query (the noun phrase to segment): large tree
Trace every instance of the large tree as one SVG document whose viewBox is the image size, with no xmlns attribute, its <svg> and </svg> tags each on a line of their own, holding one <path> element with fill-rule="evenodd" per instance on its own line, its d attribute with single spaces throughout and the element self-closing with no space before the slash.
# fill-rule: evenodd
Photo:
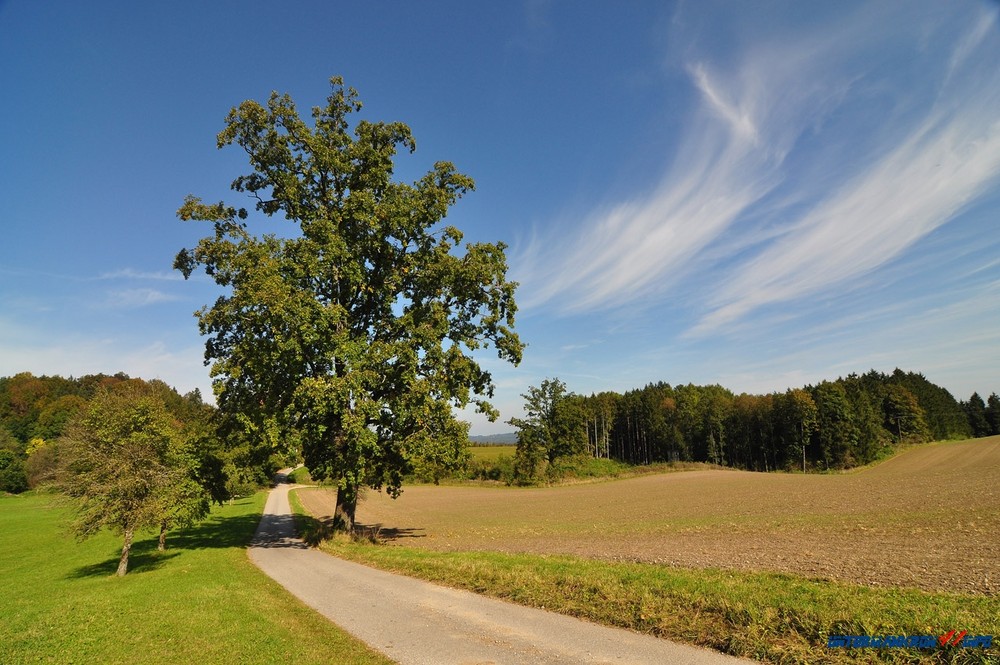
<svg viewBox="0 0 1000 665">
<path fill-rule="evenodd" d="M 251 196 L 258 214 L 287 221 L 276 233 L 257 235 L 249 228 L 254 213 L 222 203 L 208 205 L 190 195 L 178 212 L 180 219 L 211 222 L 214 233 L 178 255 L 174 265 L 187 277 L 200 266 L 228 292 L 196 315 L 204 335 L 219 408 L 253 428 L 298 436 L 312 476 L 338 482 L 338 515 L 352 527 L 358 490 L 366 485 L 398 494 L 403 474 L 419 459 L 430 457 L 437 466 L 461 459 L 467 428 L 455 419 L 451 409 L 473 403 L 492 419 L 498 414 L 488 401 L 493 392 L 492 376 L 472 357 L 475 350 L 492 345 L 501 359 L 519 363 L 523 346 L 513 329 L 516 284 L 506 280 L 505 244 L 474 243 L 460 251 L 462 232 L 442 223 L 450 207 L 475 184 L 444 161 L 411 185 L 392 180 L 396 149 L 415 150 L 414 140 L 406 124 L 360 121 L 351 126 L 350 117 L 362 107 L 356 92 L 335 76 L 325 105 L 312 109 L 312 125 L 301 119 L 290 96 L 273 93 L 265 106 L 250 100 L 231 110 L 217 142 L 220 148 L 234 144 L 246 151 L 252 171 L 233 180 L 232 190 Z"/>
</svg>

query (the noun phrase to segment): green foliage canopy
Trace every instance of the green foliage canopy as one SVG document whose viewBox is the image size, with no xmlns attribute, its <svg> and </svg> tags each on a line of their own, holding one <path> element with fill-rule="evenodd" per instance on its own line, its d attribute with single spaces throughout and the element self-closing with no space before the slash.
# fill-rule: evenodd
<svg viewBox="0 0 1000 665">
<path fill-rule="evenodd" d="M 178 212 L 180 219 L 211 222 L 215 232 L 177 255 L 175 267 L 187 276 L 200 267 L 229 293 L 197 313 L 220 410 L 261 431 L 275 427 L 281 437 L 300 437 L 305 462 L 315 477 L 336 479 L 340 489 L 338 510 L 352 524 L 357 490 L 366 485 L 398 493 L 404 473 L 424 457 L 437 467 L 460 461 L 468 428 L 454 419 L 451 408 L 473 404 L 493 419 L 497 414 L 488 401 L 493 391 L 492 376 L 471 356 L 475 350 L 492 345 L 500 358 L 518 364 L 523 346 L 513 329 L 515 284 L 506 280 L 505 244 L 473 243 L 458 251 L 463 236 L 457 228 L 440 224 L 451 206 L 475 184 L 444 161 L 411 185 L 392 181 L 396 149 L 416 150 L 414 140 L 406 124 L 359 121 L 351 131 L 350 115 L 362 109 L 356 92 L 334 77 L 325 106 L 312 108 L 313 126 L 301 119 L 290 96 L 273 93 L 265 106 L 250 100 L 231 110 L 217 146 L 239 145 L 248 155 L 252 171 L 233 180 L 232 190 L 251 195 L 260 214 L 287 219 L 284 235 L 255 235 L 248 226 L 249 211 L 188 197 Z"/>
<path fill-rule="evenodd" d="M 83 417 L 71 423 L 59 444 L 60 469 L 57 487 L 77 501 L 77 515 L 72 528 L 78 538 L 85 539 L 106 528 L 123 535 L 124 541 L 117 575 L 126 574 L 131 546 L 137 529 L 161 526 L 185 510 L 180 507 L 182 498 L 200 498 L 200 489 L 191 479 L 191 467 L 182 462 L 191 457 L 185 452 L 179 424 L 168 412 L 162 400 L 146 386 L 135 383 L 123 385 L 120 390 L 102 392 L 91 400 Z M 207 509 L 207 502 L 201 500 L 200 505 Z"/>
<path fill-rule="evenodd" d="M 565 383 L 555 378 L 543 380 L 539 387 L 529 386 L 527 393 L 523 394 L 525 418 L 511 418 L 508 423 L 518 428 L 518 443 L 515 455 L 515 470 L 523 480 L 530 480 L 536 477 L 544 463 L 551 465 L 557 458 L 584 452 L 588 448 L 583 407 L 577 397 L 567 392 Z"/>
</svg>

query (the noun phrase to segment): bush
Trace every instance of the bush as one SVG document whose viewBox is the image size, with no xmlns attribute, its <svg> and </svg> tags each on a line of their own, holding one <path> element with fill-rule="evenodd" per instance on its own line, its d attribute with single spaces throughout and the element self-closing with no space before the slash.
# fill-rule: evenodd
<svg viewBox="0 0 1000 665">
<path fill-rule="evenodd" d="M 551 482 L 570 479 L 581 479 L 611 477 L 616 477 L 632 468 L 631 466 L 615 460 L 599 458 L 594 458 L 588 455 L 575 455 L 558 458 L 546 468 L 544 476 L 546 481 Z"/>
<path fill-rule="evenodd" d="M 460 477 L 467 480 L 492 481 L 502 482 L 508 485 L 514 484 L 515 474 L 514 459 L 507 455 L 501 455 L 493 460 L 486 460 L 482 459 L 469 461 Z"/>
<path fill-rule="evenodd" d="M 55 444 L 47 444 L 34 450 L 28 457 L 25 463 L 25 472 L 28 485 L 33 489 L 44 483 L 54 480 L 58 462 L 58 454 Z"/>
<path fill-rule="evenodd" d="M 25 473 L 24 464 L 20 458 L 12 452 L 8 450 L 0 450 L 0 492 L 19 493 L 26 491 L 29 487 Z"/>
<path fill-rule="evenodd" d="M 0 491 L 15 494 L 23 492 L 29 489 L 29 487 L 23 464 L 19 459 L 8 466 L 0 472 Z"/>
</svg>

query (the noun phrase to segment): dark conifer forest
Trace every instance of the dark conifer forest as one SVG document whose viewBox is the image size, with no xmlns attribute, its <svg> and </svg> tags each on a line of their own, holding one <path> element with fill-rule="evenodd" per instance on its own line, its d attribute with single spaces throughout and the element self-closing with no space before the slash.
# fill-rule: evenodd
<svg viewBox="0 0 1000 665">
<path fill-rule="evenodd" d="M 873 371 L 765 395 L 736 394 L 721 385 L 672 385 L 660 382 L 624 393 L 604 392 L 587 396 L 572 394 L 559 379 L 547 380 L 525 393 L 527 418 L 510 421 L 519 429 L 519 459 L 540 461 L 566 454 L 584 454 L 636 464 L 691 461 L 756 471 L 844 469 L 870 463 L 891 451 L 894 445 L 1000 434 L 1000 400 L 994 392 L 985 402 L 976 392 L 966 401 L 960 401 L 919 373 L 896 370 L 890 374 Z"/>
</svg>

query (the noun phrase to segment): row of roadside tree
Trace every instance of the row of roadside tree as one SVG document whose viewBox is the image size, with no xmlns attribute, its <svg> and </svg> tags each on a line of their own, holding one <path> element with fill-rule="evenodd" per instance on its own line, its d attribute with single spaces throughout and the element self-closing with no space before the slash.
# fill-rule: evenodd
<svg viewBox="0 0 1000 665">
<path fill-rule="evenodd" d="M 1000 398 L 994 393 L 985 401 L 975 392 L 967 402 L 959 402 L 946 390 L 918 374 L 897 369 L 890 374 L 871 371 L 813 385 L 763 395 L 737 394 L 719 385 L 702 386 L 655 383 L 625 393 L 605 392 L 584 396 L 571 393 L 559 379 L 546 380 L 524 393 L 526 417 L 508 421 L 518 429 L 519 443 L 514 465 L 522 478 L 535 478 L 560 457 L 583 454 L 635 464 L 692 461 L 757 471 L 838 469 L 867 464 L 881 457 L 895 444 L 1000 434 Z"/>
</svg>

